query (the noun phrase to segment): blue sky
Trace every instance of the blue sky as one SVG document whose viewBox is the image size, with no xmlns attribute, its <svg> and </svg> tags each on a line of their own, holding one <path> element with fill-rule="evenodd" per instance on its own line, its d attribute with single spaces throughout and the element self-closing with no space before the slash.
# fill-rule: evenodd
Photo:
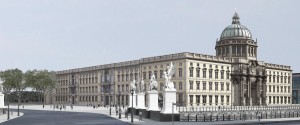
<svg viewBox="0 0 300 125">
<path fill-rule="evenodd" d="M 283 1 L 275 0 L 253 0 L 249 1 L 235 0 L 141 0 L 22 0 L 0 0 L 0 49 L 1 57 L 0 70 L 4 70 L 12 68 L 19 68 L 23 70 L 40 69 L 47 69 L 56 71 L 124 61 L 181 52 L 192 52 L 204 54 L 215 55 L 215 45 L 216 39 L 220 37 L 221 33 L 226 26 L 231 24 L 231 19 L 236 9 L 240 17 L 241 24 L 244 25 L 251 31 L 253 38 L 258 40 L 258 59 L 270 63 L 289 65 L 293 68 L 294 72 L 300 72 L 299 57 L 300 23 L 300 1 L 294 0 L 287 0 Z"/>
</svg>

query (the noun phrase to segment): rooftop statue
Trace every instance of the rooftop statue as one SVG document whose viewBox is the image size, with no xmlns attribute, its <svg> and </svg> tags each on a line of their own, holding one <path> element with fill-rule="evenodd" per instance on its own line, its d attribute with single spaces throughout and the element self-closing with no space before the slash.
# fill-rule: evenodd
<svg viewBox="0 0 300 125">
<path fill-rule="evenodd" d="M 172 76 L 175 74 L 175 67 L 171 61 L 170 66 L 167 66 L 167 73 L 165 70 L 164 73 L 165 85 L 165 89 L 174 90 L 175 88 L 174 87 L 174 83 L 172 82 L 171 81 Z"/>
<path fill-rule="evenodd" d="M 155 78 L 155 76 L 153 73 L 150 80 L 149 91 L 153 90 L 157 90 L 158 83 L 157 82 Z"/>
</svg>

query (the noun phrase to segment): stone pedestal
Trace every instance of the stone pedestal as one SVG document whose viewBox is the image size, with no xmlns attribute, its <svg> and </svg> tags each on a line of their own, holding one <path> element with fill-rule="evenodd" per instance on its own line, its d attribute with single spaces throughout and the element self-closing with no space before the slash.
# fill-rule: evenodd
<svg viewBox="0 0 300 125">
<path fill-rule="evenodd" d="M 4 105 L 4 93 L 3 95 L 0 91 L 0 108 L 5 108 Z"/>
<path fill-rule="evenodd" d="M 138 93 L 137 96 L 137 108 L 140 109 L 146 109 L 145 104 L 145 93 Z"/>
<path fill-rule="evenodd" d="M 172 114 L 172 105 L 173 107 L 173 112 L 174 114 L 178 114 L 178 111 L 176 109 L 176 105 L 173 106 L 173 103 L 176 103 L 176 90 L 165 89 L 163 92 L 163 107 L 161 113 L 164 114 Z"/>
<path fill-rule="evenodd" d="M 132 106 L 133 105 L 133 109 L 134 108 L 138 107 L 136 105 L 136 94 L 133 94 L 133 104 L 132 104 L 132 95 L 130 93 L 129 98 L 129 105 L 130 109 Z"/>
<path fill-rule="evenodd" d="M 153 91 L 148 91 L 148 95 L 147 102 L 148 106 L 147 111 L 151 111 L 149 110 L 154 111 L 159 111 L 158 102 L 158 91 L 156 90 L 151 90 Z"/>
</svg>

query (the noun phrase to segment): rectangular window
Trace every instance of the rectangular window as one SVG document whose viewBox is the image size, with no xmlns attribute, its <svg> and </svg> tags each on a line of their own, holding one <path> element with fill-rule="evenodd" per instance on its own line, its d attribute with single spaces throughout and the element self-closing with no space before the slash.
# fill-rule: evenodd
<svg viewBox="0 0 300 125">
<path fill-rule="evenodd" d="M 203 95 L 203 100 L 202 101 L 205 106 L 206 103 L 206 95 Z"/>
<path fill-rule="evenodd" d="M 189 81 L 190 85 L 190 90 L 194 89 L 193 88 L 193 81 Z"/>
<path fill-rule="evenodd" d="M 275 92 L 275 84 L 273 87 L 273 92 Z"/>
<path fill-rule="evenodd" d="M 232 46 L 232 54 L 236 54 L 236 46 Z"/>
<path fill-rule="evenodd" d="M 215 95 L 215 105 L 218 105 L 218 95 Z"/>
<path fill-rule="evenodd" d="M 212 69 L 210 69 L 209 72 L 209 78 L 212 78 Z"/>
<path fill-rule="evenodd" d="M 160 78 L 163 78 L 163 70 L 160 70 Z"/>
<path fill-rule="evenodd" d="M 179 68 L 179 77 L 182 77 L 182 68 Z"/>
<path fill-rule="evenodd" d="M 197 86 L 197 90 L 200 90 L 200 81 L 196 81 Z"/>
<path fill-rule="evenodd" d="M 226 73 L 226 79 L 230 79 L 230 74 L 228 70 Z"/>
<path fill-rule="evenodd" d="M 212 95 L 209 95 L 209 104 L 212 105 Z"/>
<path fill-rule="evenodd" d="M 226 96 L 226 100 L 228 106 L 229 104 L 229 96 Z"/>
<path fill-rule="evenodd" d="M 196 73 L 196 77 L 200 77 L 200 70 L 201 69 L 197 68 Z"/>
<path fill-rule="evenodd" d="M 228 83 L 226 83 L 227 89 L 228 92 L 230 88 L 230 84 Z"/>
<path fill-rule="evenodd" d="M 190 77 L 193 77 L 193 68 L 190 68 Z"/>
<path fill-rule="evenodd" d="M 209 90 L 212 90 L 212 82 L 209 82 Z"/>
<path fill-rule="evenodd" d="M 206 82 L 203 82 L 203 90 L 206 90 Z"/>
<path fill-rule="evenodd" d="M 218 79 L 218 70 L 215 70 L 215 79 Z"/>
<path fill-rule="evenodd" d="M 221 82 L 221 91 L 224 91 L 224 84 L 225 83 Z"/>
<path fill-rule="evenodd" d="M 151 71 L 148 71 L 148 78 L 151 79 L 152 73 Z"/>
<path fill-rule="evenodd" d="M 158 75 L 157 71 L 154 71 L 154 74 L 155 78 L 158 78 L 157 75 L 158 77 L 157 73 Z"/>
<path fill-rule="evenodd" d="M 221 79 L 224 79 L 224 71 L 222 69 L 221 74 Z"/>
<path fill-rule="evenodd" d="M 218 91 L 218 82 L 215 82 L 215 91 Z"/>
<path fill-rule="evenodd" d="M 182 90 L 182 82 L 179 82 L 179 90 Z"/>
<path fill-rule="evenodd" d="M 269 96 L 269 104 L 271 104 L 271 96 Z"/>
<path fill-rule="evenodd" d="M 221 103 L 223 106 L 224 102 L 224 97 L 225 96 L 221 95 Z"/>
<path fill-rule="evenodd" d="M 203 70 L 203 78 L 206 78 L 206 70 Z"/>
<path fill-rule="evenodd" d="M 196 102 L 198 106 L 200 103 L 200 95 L 196 95 Z"/>
<path fill-rule="evenodd" d="M 190 104 L 192 107 L 193 103 L 193 95 L 189 95 L 190 99 Z"/>
<path fill-rule="evenodd" d="M 146 79 L 147 77 L 146 76 L 146 72 L 143 72 L 143 78 Z"/>
</svg>

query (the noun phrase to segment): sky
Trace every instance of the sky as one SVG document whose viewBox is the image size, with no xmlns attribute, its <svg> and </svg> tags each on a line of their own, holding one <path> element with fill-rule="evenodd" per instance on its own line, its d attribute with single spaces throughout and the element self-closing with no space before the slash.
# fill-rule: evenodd
<svg viewBox="0 0 300 125">
<path fill-rule="evenodd" d="M 191 52 L 211 55 L 215 55 L 215 45 L 225 27 L 231 24 L 232 18 L 235 11 L 239 14 L 241 24 L 247 27 L 252 33 L 253 39 L 257 38 L 258 44 L 258 60 L 276 64 L 288 65 L 292 67 L 294 73 L 300 72 L 300 59 L 298 55 L 300 51 L 299 45 L 300 35 L 300 1 L 296 0 L 253 0 L 249 1 L 235 0 L 0 0 L 0 70 L 4 70 L 14 68 L 18 68 L 22 70 L 45 69 L 57 71 L 99 65 L 133 60 L 142 58 L 182 52 Z"/>
</svg>

